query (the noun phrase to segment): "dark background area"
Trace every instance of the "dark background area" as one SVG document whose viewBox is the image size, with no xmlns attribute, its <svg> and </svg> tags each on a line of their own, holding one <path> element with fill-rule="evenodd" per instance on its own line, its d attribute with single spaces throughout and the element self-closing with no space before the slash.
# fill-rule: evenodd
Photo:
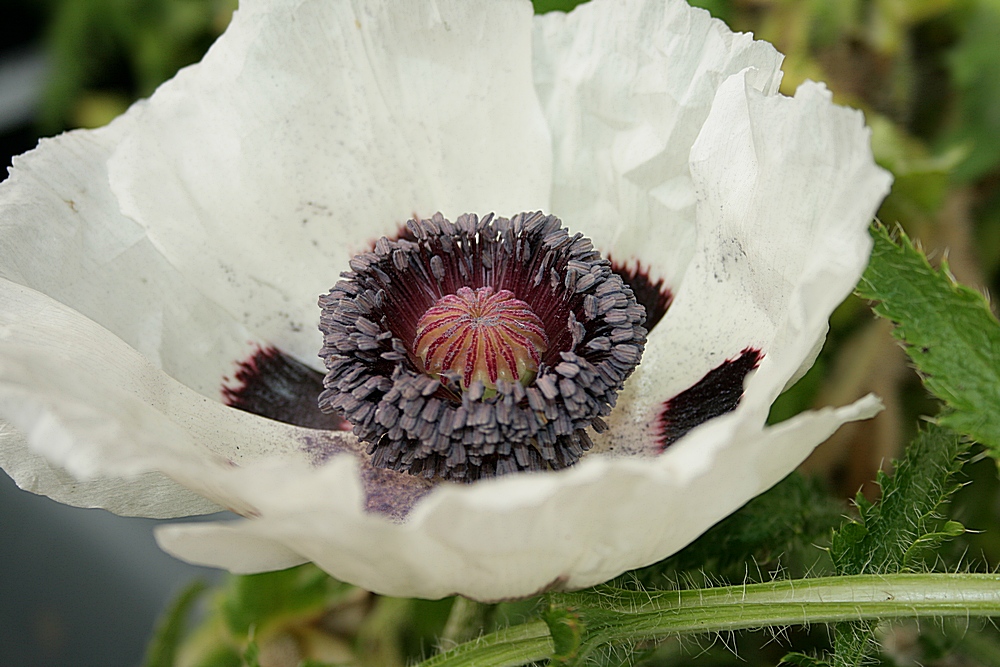
<svg viewBox="0 0 1000 667">
<path fill-rule="evenodd" d="M 18 489 L 8 476 L 0 475 L 0 665 L 7 667 L 139 665 L 158 615 L 187 582 L 197 577 L 209 581 L 218 579 L 221 573 L 184 564 L 161 551 L 152 537 L 156 520 L 118 517 L 103 510 L 72 508 Z"/>
</svg>

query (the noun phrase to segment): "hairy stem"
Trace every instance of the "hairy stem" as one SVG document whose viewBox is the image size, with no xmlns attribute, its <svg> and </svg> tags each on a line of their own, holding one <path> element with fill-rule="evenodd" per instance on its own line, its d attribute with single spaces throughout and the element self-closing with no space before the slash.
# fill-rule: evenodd
<svg viewBox="0 0 1000 667">
<path fill-rule="evenodd" d="M 950 616 L 1000 616 L 1000 575 L 962 574 L 895 574 L 828 577 L 679 591 L 636 592 L 603 587 L 590 591 L 549 596 L 553 607 L 571 610 L 581 621 L 581 650 L 573 659 L 581 660 L 601 646 L 655 640 L 679 634 L 720 632 L 761 627 Z M 425 667 L 498 667 L 520 665 L 552 657 L 556 648 L 543 621 L 535 621 L 511 627 L 461 645 L 421 663 Z"/>
</svg>

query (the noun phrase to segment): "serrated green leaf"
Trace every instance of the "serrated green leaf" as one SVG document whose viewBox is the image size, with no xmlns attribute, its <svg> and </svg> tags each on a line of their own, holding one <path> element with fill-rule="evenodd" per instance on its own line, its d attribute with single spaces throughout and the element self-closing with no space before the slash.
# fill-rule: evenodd
<svg viewBox="0 0 1000 667">
<path fill-rule="evenodd" d="M 899 244 L 893 242 L 884 226 L 874 226 L 872 232 L 875 243 L 870 263 L 857 290 L 862 297 L 877 302 L 873 311 L 895 323 L 894 336 L 904 344 L 908 354 L 916 365 L 928 390 L 947 404 L 947 410 L 938 418 L 939 422 L 984 444 L 995 458 L 1000 457 L 1000 326 L 982 294 L 958 284 L 948 275 L 946 266 L 939 271 L 932 268 L 925 257 L 904 234 L 900 233 Z"/>
<path fill-rule="evenodd" d="M 857 501 L 860 519 L 845 524 L 833 536 L 829 552 L 839 575 L 882 574 L 919 570 L 924 554 L 965 531 L 959 522 L 942 520 L 940 509 L 960 486 L 953 481 L 953 476 L 960 468 L 968 444 L 954 432 L 936 425 L 927 425 L 908 447 L 902 460 L 894 463 L 895 472 L 891 477 L 880 471 L 876 479 L 882 491 L 879 503 L 870 503 L 859 494 Z M 834 650 L 831 663 L 835 667 L 854 667 L 864 664 L 874 649 L 874 624 L 867 622 L 839 623 L 835 628 Z"/>
<path fill-rule="evenodd" d="M 177 597 L 164 615 L 159 621 L 152 640 L 148 646 L 143 663 L 144 667 L 173 667 L 175 661 L 178 648 L 183 638 L 187 619 L 192 608 L 206 589 L 206 584 L 201 581 L 194 581 L 189 584 Z"/>
<path fill-rule="evenodd" d="M 952 478 L 962 465 L 961 457 L 968 445 L 956 434 L 945 428 L 930 425 L 921 431 L 907 449 L 903 459 L 895 463 L 895 473 L 891 477 L 880 472 L 877 480 L 883 492 L 880 500 L 876 505 L 859 500 L 859 520 L 847 523 L 835 533 L 830 550 L 838 574 L 873 574 L 917 570 L 922 555 L 948 539 L 965 531 L 959 522 L 940 520 L 939 509 L 959 487 Z"/>
<path fill-rule="evenodd" d="M 946 541 L 962 535 L 966 532 L 965 526 L 958 521 L 947 521 L 939 531 L 928 533 L 916 539 L 913 544 L 904 555 L 903 563 L 905 569 L 913 569 L 912 564 L 916 563 L 924 554 L 940 545 Z"/>
<path fill-rule="evenodd" d="M 861 621 L 857 622 L 839 623 L 834 627 L 834 650 L 829 662 L 832 667 L 861 667 L 872 663 L 869 657 L 878 648 L 875 639 L 875 632 L 876 623 Z"/>
</svg>

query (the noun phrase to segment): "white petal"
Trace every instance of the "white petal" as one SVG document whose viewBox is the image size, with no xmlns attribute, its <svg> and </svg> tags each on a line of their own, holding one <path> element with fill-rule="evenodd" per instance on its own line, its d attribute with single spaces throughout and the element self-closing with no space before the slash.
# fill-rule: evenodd
<svg viewBox="0 0 1000 667">
<path fill-rule="evenodd" d="M 804 414 L 765 431 L 747 431 L 746 424 L 732 415 L 710 423 L 654 461 L 594 457 L 563 473 L 513 476 L 471 486 L 450 485 L 439 488 L 400 525 L 377 516 L 349 511 L 356 491 L 335 486 L 352 463 L 344 458 L 290 481 L 286 471 L 259 466 L 231 472 L 248 491 L 259 489 L 251 499 L 262 509 L 262 517 L 233 523 L 160 526 L 156 535 L 164 549 L 191 562 L 248 572 L 269 567 L 270 554 L 280 544 L 318 564 L 334 576 L 386 595 L 436 598 L 457 593 L 484 601 L 530 595 L 550 587 L 575 588 L 596 584 L 629 569 L 650 564 L 679 550 L 716 522 L 782 478 L 843 422 L 872 416 L 879 408 L 879 402 L 871 396 L 850 406 Z M 267 550 L 259 563 L 227 541 L 238 536 Z M 325 489 L 327 501 L 316 503 Z"/>
<path fill-rule="evenodd" d="M 227 557 L 225 568 L 235 574 L 252 574 L 284 569 L 308 562 L 308 560 L 290 550 L 278 541 L 255 533 L 252 529 L 246 529 L 247 524 L 203 523 L 190 523 L 158 526 L 155 533 L 160 547 L 172 555 L 185 554 L 188 562 L 211 563 L 213 567 L 222 567 L 215 563 L 217 553 L 225 553 Z"/>
<path fill-rule="evenodd" d="M 200 64 L 184 70 L 129 116 L 129 129 L 111 162 L 111 183 L 125 213 L 145 227 L 151 239 L 171 262 L 254 331 L 290 353 L 311 363 L 321 345 L 315 299 L 335 282 L 351 256 L 416 213 L 426 218 L 439 210 L 452 217 L 470 211 L 508 214 L 547 207 L 551 175 L 548 132 L 531 81 L 531 4 L 451 0 L 442 2 L 260 0 L 243 4 L 229 28 Z"/>
<path fill-rule="evenodd" d="M 706 373 L 750 346 L 762 351 L 765 357 L 750 381 L 742 409 L 754 411 L 762 425 L 771 402 L 806 363 L 812 361 L 825 334 L 830 313 L 850 292 L 863 271 L 872 244 L 866 230 L 892 179 L 874 164 L 861 112 L 834 106 L 826 89 L 814 82 L 803 85 L 794 98 L 759 93 L 749 82 L 749 71 L 733 76 L 723 84 L 691 154 L 691 169 L 698 196 L 698 245 L 675 300 L 663 322 L 650 334 L 644 358 L 609 421 L 615 438 L 632 451 L 655 439 L 662 403 L 699 381 Z"/>
<path fill-rule="evenodd" d="M 211 398 L 218 399 L 223 376 L 232 372 L 234 361 L 247 357 L 254 348 L 253 336 L 221 306 L 204 296 L 197 285 L 185 278 L 153 247 L 143 228 L 121 214 L 109 187 L 106 160 L 120 139 L 126 123 L 120 120 L 101 130 L 72 132 L 50 140 L 43 140 L 36 150 L 15 159 L 10 176 L 0 186 L 0 276 L 30 287 L 69 305 L 114 332 L 153 363 L 188 386 Z"/>
<path fill-rule="evenodd" d="M 145 473 L 131 479 L 116 477 L 102 477 L 80 482 L 60 468 L 52 465 L 42 456 L 30 450 L 25 438 L 20 432 L 5 424 L 0 424 L 0 466 L 23 490 L 49 497 L 59 502 L 78 507 L 92 508 L 99 507 L 124 516 L 139 516 L 155 518 L 170 518 L 211 513 L 223 509 L 217 505 L 159 473 Z"/>
<path fill-rule="evenodd" d="M 16 436 L 3 442 L 4 467 L 10 466 L 24 485 L 39 482 L 44 493 L 74 494 L 55 486 L 63 477 L 51 471 L 52 464 L 85 481 L 95 504 L 132 513 L 143 513 L 144 506 L 157 516 L 178 516 L 195 508 L 190 497 L 152 473 L 161 473 L 218 504 L 245 515 L 256 511 L 242 488 L 221 486 L 219 480 L 232 468 L 274 458 L 308 469 L 341 452 L 359 453 L 363 448 L 350 433 L 305 429 L 259 417 L 204 398 L 152 366 L 145 358 L 101 326 L 42 294 L 0 278 L 0 415 L 26 436 L 30 451 Z M 403 516 L 429 489 L 428 482 L 408 475 L 373 469 L 367 459 L 358 465 L 351 456 L 353 466 L 340 485 L 355 484 L 361 489 L 353 512 L 382 511 L 391 516 Z M 206 502 L 200 508 L 218 509 Z"/>
<path fill-rule="evenodd" d="M 110 486 L 112 478 L 129 478 L 155 471 L 181 476 L 189 469 L 205 468 L 205 473 L 183 481 L 205 495 L 213 495 L 204 482 L 212 468 L 226 468 L 244 458 L 294 451 L 294 443 L 281 435 L 282 425 L 231 409 L 201 396 L 152 366 L 144 357 L 97 324 L 40 293 L 0 279 L 0 411 L 25 437 L 34 451 L 78 478 Z M 167 508 L 171 499 L 153 497 L 158 489 L 137 484 L 118 484 L 123 497 L 111 497 L 111 502 L 121 506 L 136 506 L 146 502 L 153 506 Z M 13 440 L 7 454 L 25 471 L 18 475 L 24 480 L 29 473 L 47 477 L 44 461 L 26 450 L 18 461 Z M 189 500 L 173 509 L 160 509 L 159 513 L 186 510 Z M 172 485 L 160 484 L 164 491 L 180 498 Z"/>
<path fill-rule="evenodd" d="M 159 533 L 165 548 L 196 561 L 250 572 L 313 560 L 335 576 L 386 594 L 437 597 L 459 593 L 485 601 L 527 595 L 550 586 L 584 587 L 669 555 L 791 470 L 841 423 L 873 415 L 875 399 L 762 427 L 771 399 L 814 350 L 830 311 L 858 277 L 867 249 L 864 225 L 888 182 L 872 163 L 858 117 L 833 107 L 814 85 L 792 100 L 775 97 L 780 56 L 675 1 L 624 1 L 625 23 L 607 19 L 620 5 L 598 2 L 567 17 L 544 18 L 535 37 L 541 93 L 551 127 L 559 129 L 553 184 L 549 135 L 531 83 L 531 9 L 528 3 L 251 0 L 201 65 L 191 67 L 107 130 L 59 138 L 18 165 L 22 176 L 4 189 L 4 277 L 0 282 L 0 413 L 26 436 L 0 435 L 0 452 L 21 482 L 52 490 L 63 469 L 87 481 L 80 492 L 100 503 L 170 515 L 193 505 L 167 478 L 251 518 L 234 524 L 168 528 Z M 296 428 L 228 408 L 193 391 L 157 366 L 208 396 L 222 369 L 252 334 L 310 361 L 318 347 L 314 298 L 329 287 L 351 252 L 411 214 L 554 209 L 611 251 L 654 263 L 682 294 L 648 345 L 647 358 L 612 418 L 611 437 L 645 444 L 661 402 L 746 344 L 759 344 L 767 355 L 738 410 L 698 427 L 654 460 L 592 456 L 568 471 L 436 487 L 357 462 L 358 442 L 345 434 Z M 68 265 L 35 269 L 49 234 L 59 241 L 55 259 Z M 376 511 L 402 499 L 402 509 L 392 520 Z M 185 340 L 185 317 L 207 322 Z M 673 244 L 647 243 L 651 232 L 671 235 Z M 146 276 L 156 288 L 128 286 Z M 168 304 L 158 324 L 156 299 Z M 35 290 L 66 300 L 76 312 Z M 113 487 L 113 477 L 137 481 Z"/>
<path fill-rule="evenodd" d="M 735 34 L 704 10 L 694 9 L 681 0 L 594 0 L 566 15 L 553 12 L 535 20 L 535 83 L 553 134 L 554 165 L 552 211 L 577 230 L 587 233 L 601 250 L 621 262 L 638 260 L 675 290 L 694 248 L 695 220 L 695 192 L 688 169 L 688 154 L 711 107 L 718 86 L 730 75 L 752 66 L 748 84 L 770 95 L 778 89 L 782 56 L 770 44 L 753 40 L 750 34 Z"/>
<path fill-rule="evenodd" d="M 0 327 L 0 410 L 27 434 L 34 448 L 80 476 L 95 471 L 121 476 L 158 469 L 198 492 L 255 519 L 226 527 L 223 535 L 210 528 L 185 528 L 173 542 L 169 530 L 160 536 L 167 549 L 196 561 L 249 571 L 313 560 L 333 575 L 387 594 L 437 597 L 455 592 L 487 600 L 530 594 L 548 585 L 584 586 L 671 554 L 745 501 L 780 479 L 842 421 L 869 416 L 876 406 L 870 399 L 840 410 L 809 414 L 762 433 L 739 412 L 706 424 L 653 461 L 593 458 L 562 474 L 521 475 L 474 485 L 443 485 L 425 498 L 402 524 L 368 511 L 370 490 L 362 487 L 355 458 L 342 455 L 317 468 L 304 453 L 309 438 L 325 437 L 323 433 L 270 422 L 202 398 L 151 367 L 143 358 L 98 326 L 37 293 L 10 283 L 0 283 L 2 300 Z M 227 465 L 224 454 L 241 454 L 238 466 Z"/>
</svg>

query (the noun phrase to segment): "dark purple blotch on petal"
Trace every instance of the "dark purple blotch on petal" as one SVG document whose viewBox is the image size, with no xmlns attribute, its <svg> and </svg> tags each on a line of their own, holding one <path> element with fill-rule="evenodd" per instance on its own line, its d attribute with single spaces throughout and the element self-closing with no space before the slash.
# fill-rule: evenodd
<svg viewBox="0 0 1000 667">
<path fill-rule="evenodd" d="M 748 373 L 758 366 L 764 355 L 760 350 L 748 347 L 744 349 L 736 359 L 728 360 L 712 370 L 694 385 L 665 402 L 659 418 L 661 451 L 700 424 L 731 411 L 736 408 L 744 393 L 744 381 Z"/>
<path fill-rule="evenodd" d="M 223 400 L 229 406 L 277 421 L 307 428 L 340 431 L 351 428 L 346 421 L 337 415 L 324 413 L 318 408 L 318 396 L 323 390 L 323 374 L 305 365 L 274 347 L 260 348 L 249 358 L 238 363 L 238 368 L 232 380 L 228 380 L 222 389 Z"/>
<path fill-rule="evenodd" d="M 647 269 L 638 262 L 629 262 L 622 264 L 611 258 L 612 271 L 620 277 L 624 283 L 630 287 L 637 302 L 645 308 L 646 316 L 644 327 L 651 332 L 668 310 L 674 298 L 673 292 L 665 285 L 665 281 L 661 278 L 654 282 Z"/>
</svg>

